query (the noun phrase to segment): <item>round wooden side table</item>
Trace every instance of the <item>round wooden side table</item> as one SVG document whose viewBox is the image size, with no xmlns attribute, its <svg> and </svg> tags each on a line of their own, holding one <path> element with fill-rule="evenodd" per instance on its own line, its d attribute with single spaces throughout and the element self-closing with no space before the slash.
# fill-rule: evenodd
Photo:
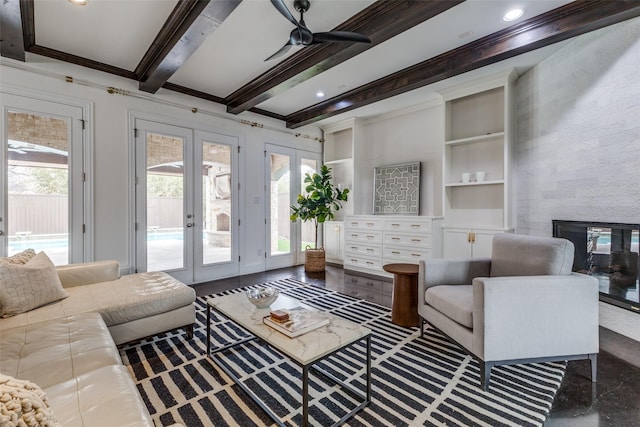
<svg viewBox="0 0 640 427">
<path fill-rule="evenodd" d="M 420 325 L 417 308 L 418 296 L 418 285 L 417 281 L 418 275 L 418 265 L 406 263 L 384 264 L 383 269 L 388 272 L 394 274 L 394 280 L 392 308 L 392 323 L 406 327 L 415 327 Z"/>
</svg>

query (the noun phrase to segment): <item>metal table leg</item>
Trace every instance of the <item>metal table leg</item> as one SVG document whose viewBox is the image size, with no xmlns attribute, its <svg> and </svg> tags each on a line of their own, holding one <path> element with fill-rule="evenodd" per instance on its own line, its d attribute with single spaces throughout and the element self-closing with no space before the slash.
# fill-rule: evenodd
<svg viewBox="0 0 640 427">
<path fill-rule="evenodd" d="M 302 427 L 308 427 L 308 416 L 309 402 L 308 389 L 308 385 L 309 365 L 304 365 L 302 368 L 303 372 L 302 385 L 303 408 L 303 412 Z"/>
</svg>

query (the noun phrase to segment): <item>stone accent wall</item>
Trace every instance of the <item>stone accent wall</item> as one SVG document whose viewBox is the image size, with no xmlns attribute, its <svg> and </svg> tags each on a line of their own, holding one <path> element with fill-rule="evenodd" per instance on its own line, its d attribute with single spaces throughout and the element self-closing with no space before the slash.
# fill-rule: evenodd
<svg viewBox="0 0 640 427">
<path fill-rule="evenodd" d="M 514 153 L 516 193 L 517 232 L 531 235 L 550 236 L 552 232 L 552 219 L 639 223 L 640 219 L 640 81 L 640 18 L 632 20 L 578 37 L 519 78 L 516 84 L 516 123 L 517 137 Z M 640 315 L 607 305 L 606 310 L 601 310 L 601 325 L 640 341 Z"/>
<path fill-rule="evenodd" d="M 64 151 L 69 151 L 68 140 L 68 130 L 66 120 L 37 115 L 14 112 L 8 112 L 8 139 L 17 141 L 26 142 L 49 147 Z"/>
</svg>

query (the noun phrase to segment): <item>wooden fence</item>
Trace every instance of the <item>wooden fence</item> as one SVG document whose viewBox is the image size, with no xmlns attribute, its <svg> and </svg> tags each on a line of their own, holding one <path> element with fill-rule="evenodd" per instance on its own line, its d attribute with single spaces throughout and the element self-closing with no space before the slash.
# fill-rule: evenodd
<svg viewBox="0 0 640 427">
<path fill-rule="evenodd" d="M 68 197 L 63 195 L 35 195 L 9 194 L 8 235 L 13 237 L 20 233 L 24 235 L 39 235 L 66 234 L 68 230 Z M 183 214 L 183 203 L 181 198 L 153 198 L 148 200 L 148 226 L 161 228 L 182 228 Z"/>
</svg>

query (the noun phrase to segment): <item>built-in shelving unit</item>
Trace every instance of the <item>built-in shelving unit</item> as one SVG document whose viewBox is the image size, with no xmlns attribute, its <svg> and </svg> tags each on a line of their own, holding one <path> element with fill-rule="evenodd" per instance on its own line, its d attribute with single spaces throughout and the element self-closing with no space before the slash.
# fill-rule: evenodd
<svg viewBox="0 0 640 427">
<path fill-rule="evenodd" d="M 330 168 L 334 185 L 341 189 L 347 188 L 351 191 L 348 201 L 342 203 L 342 208 L 337 212 L 333 221 L 326 222 L 324 226 L 324 244 L 327 262 L 338 264 L 343 264 L 344 230 L 343 223 L 345 216 L 353 214 L 354 161 L 355 139 L 358 133 L 358 123 L 356 118 L 324 127 L 324 139 L 323 152 L 324 164 Z"/>
<path fill-rule="evenodd" d="M 461 86 L 441 91 L 445 104 L 445 135 L 443 161 L 443 211 L 444 215 L 443 234 L 443 254 L 445 258 L 478 257 L 490 256 L 491 240 L 495 233 L 511 231 L 513 226 L 511 191 L 511 112 L 512 84 L 516 77 L 515 72 L 510 71 Z"/>
</svg>

